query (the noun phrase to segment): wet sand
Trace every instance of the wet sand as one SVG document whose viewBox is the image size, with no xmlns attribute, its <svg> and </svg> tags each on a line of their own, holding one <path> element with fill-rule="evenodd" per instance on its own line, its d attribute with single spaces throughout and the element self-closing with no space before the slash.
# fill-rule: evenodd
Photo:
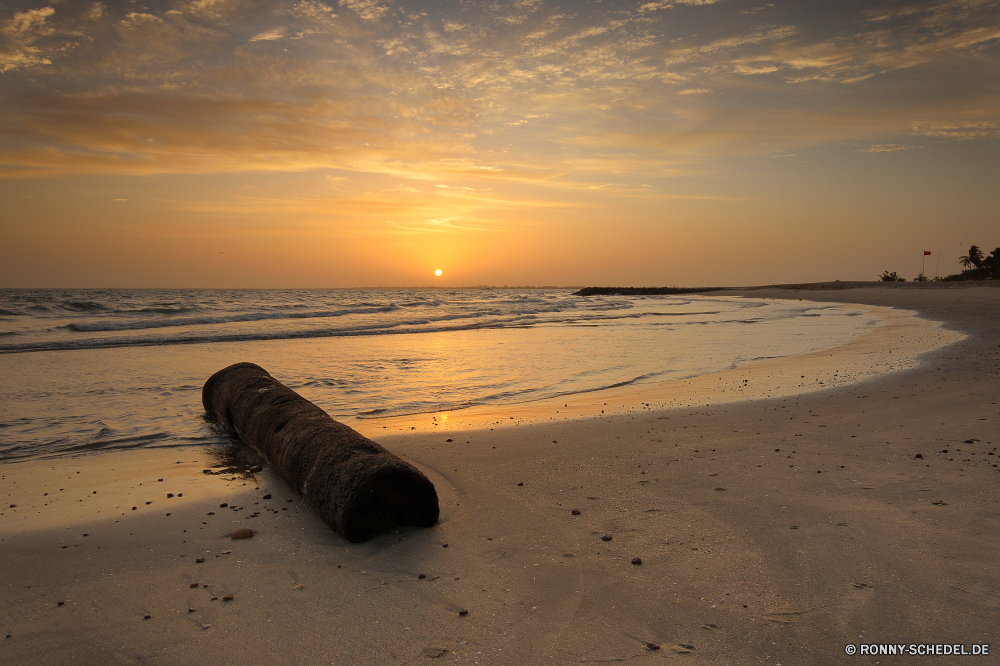
<svg viewBox="0 0 1000 666">
<path fill-rule="evenodd" d="M 0 590 L 0 661 L 7 663 L 314 664 L 670 662 L 760 664 L 887 663 L 885 657 L 845 656 L 847 643 L 988 643 L 1000 653 L 1000 575 L 997 571 L 1000 395 L 1000 338 L 996 325 L 1000 288 L 979 286 L 962 288 L 732 291 L 732 296 L 798 298 L 904 308 L 968 337 L 926 355 L 919 366 L 875 379 L 757 400 L 664 407 L 664 394 L 608 397 L 622 409 L 546 419 L 524 417 L 472 430 L 428 422 L 369 434 L 425 471 L 437 486 L 443 514 L 436 528 L 400 530 L 363 544 L 347 544 L 314 518 L 271 471 L 239 474 L 256 461 L 247 456 L 231 473 L 203 474 L 203 468 L 226 469 L 202 448 L 119 454 L 0 466 Z M 991 657 L 932 657 L 934 663 L 978 663 Z M 257 531 L 252 539 L 231 540 L 228 533 L 245 525 Z"/>
</svg>

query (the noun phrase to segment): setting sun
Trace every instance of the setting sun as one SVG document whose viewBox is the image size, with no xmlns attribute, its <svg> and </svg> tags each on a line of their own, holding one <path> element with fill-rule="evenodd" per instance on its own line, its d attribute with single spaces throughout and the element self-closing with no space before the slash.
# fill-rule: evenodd
<svg viewBox="0 0 1000 666">
<path fill-rule="evenodd" d="M 440 277 L 442 274 L 442 270 L 440 269 L 438 269 L 434 271 L 435 276 L 436 276 Z"/>
</svg>

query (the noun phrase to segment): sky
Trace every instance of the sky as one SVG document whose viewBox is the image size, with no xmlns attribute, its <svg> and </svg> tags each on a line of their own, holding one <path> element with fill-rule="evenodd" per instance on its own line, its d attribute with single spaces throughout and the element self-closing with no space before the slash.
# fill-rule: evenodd
<svg viewBox="0 0 1000 666">
<path fill-rule="evenodd" d="M 859 1 L 619 0 L 161 0 L 0 0 L 0 287 L 308 287 L 528 285 L 704 286 L 875 279 L 887 269 L 912 280 L 925 264 L 928 275 L 954 273 L 972 243 L 989 252 L 1000 240 L 1000 0 Z"/>
</svg>

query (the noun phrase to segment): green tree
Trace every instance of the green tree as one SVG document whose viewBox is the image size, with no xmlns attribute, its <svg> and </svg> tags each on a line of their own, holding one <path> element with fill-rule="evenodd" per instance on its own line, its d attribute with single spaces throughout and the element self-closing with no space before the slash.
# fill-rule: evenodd
<svg viewBox="0 0 1000 666">
<path fill-rule="evenodd" d="M 900 276 L 895 271 L 891 272 L 885 270 L 878 280 L 889 282 L 902 282 L 906 279 Z"/>
<path fill-rule="evenodd" d="M 972 245 L 969 250 L 968 254 L 959 258 L 960 263 L 967 269 L 977 268 L 981 268 L 983 263 L 983 254 L 981 249 L 976 245 Z"/>
</svg>

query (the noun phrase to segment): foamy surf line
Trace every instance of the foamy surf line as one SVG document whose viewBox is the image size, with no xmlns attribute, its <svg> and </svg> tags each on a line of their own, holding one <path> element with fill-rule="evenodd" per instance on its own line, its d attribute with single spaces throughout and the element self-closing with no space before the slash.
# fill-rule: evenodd
<svg viewBox="0 0 1000 666">
<path fill-rule="evenodd" d="M 504 427 L 560 420 L 577 420 L 637 412 L 698 407 L 792 396 L 848 386 L 918 367 L 923 355 L 966 338 L 964 334 L 944 329 L 942 323 L 920 318 L 916 311 L 857 304 L 842 304 L 838 308 L 859 310 L 878 319 L 878 324 L 843 344 L 798 355 L 753 361 L 723 371 L 661 382 L 637 384 L 517 404 L 476 406 L 454 411 L 443 411 L 412 415 L 348 420 L 347 424 L 372 438 L 388 432 L 437 430 L 446 431 Z"/>
</svg>

